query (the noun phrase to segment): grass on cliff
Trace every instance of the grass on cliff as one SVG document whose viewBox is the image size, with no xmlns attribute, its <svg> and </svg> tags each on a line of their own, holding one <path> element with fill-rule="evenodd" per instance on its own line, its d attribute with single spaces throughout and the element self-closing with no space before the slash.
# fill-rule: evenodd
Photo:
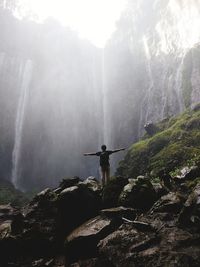
<svg viewBox="0 0 200 267">
<path fill-rule="evenodd" d="M 19 207 L 23 206 L 27 203 L 28 203 L 30 199 L 29 196 L 24 193 L 20 191 L 15 189 L 13 185 L 8 181 L 0 181 L 0 205 L 11 204 L 12 206 Z"/>
<path fill-rule="evenodd" d="M 161 170 L 165 170 L 168 172 L 174 171 L 179 168 L 186 166 L 200 163 L 200 107 L 196 111 L 188 110 L 179 116 L 166 119 L 158 124 L 159 131 L 153 137 L 147 137 L 139 142 L 132 145 L 129 150 L 123 161 L 120 162 L 117 174 L 126 177 L 135 177 L 149 173 L 156 177 Z"/>
</svg>

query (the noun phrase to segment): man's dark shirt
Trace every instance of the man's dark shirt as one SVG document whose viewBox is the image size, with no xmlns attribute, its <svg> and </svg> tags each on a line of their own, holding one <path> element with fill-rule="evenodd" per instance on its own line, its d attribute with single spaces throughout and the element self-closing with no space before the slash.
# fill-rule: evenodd
<svg viewBox="0 0 200 267">
<path fill-rule="evenodd" d="M 96 155 L 100 157 L 100 166 L 110 166 L 109 161 L 109 154 L 110 156 L 113 152 L 114 151 L 109 151 L 105 150 L 107 151 L 101 151 L 96 153 Z"/>
</svg>

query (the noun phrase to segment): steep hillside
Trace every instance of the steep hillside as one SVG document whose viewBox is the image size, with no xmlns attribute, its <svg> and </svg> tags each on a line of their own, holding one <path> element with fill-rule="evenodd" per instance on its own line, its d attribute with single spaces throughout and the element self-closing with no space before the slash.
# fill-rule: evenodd
<svg viewBox="0 0 200 267">
<path fill-rule="evenodd" d="M 154 135 L 150 137 L 146 135 L 144 139 L 132 145 L 124 159 L 120 164 L 116 174 L 128 177 L 136 177 L 141 174 L 150 173 L 153 177 L 158 176 L 161 171 L 172 172 L 177 172 L 182 167 L 198 164 L 200 160 L 200 105 L 198 105 L 192 110 L 188 110 L 179 116 L 166 119 L 158 124 L 158 132 Z"/>
<path fill-rule="evenodd" d="M 12 183 L 9 182 L 4 180 L 0 180 L 0 205 L 9 204 L 9 203 L 13 206 L 17 206 L 17 207 L 25 205 L 30 199 L 30 197 L 22 192 L 18 190 L 16 190 L 12 184 Z"/>
</svg>

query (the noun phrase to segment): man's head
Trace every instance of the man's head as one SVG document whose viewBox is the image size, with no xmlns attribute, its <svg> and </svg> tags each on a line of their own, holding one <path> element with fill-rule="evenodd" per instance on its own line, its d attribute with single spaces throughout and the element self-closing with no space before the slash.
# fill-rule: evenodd
<svg viewBox="0 0 200 267">
<path fill-rule="evenodd" d="M 107 149 L 106 145 L 102 145 L 101 147 L 102 151 L 106 151 L 106 147 Z"/>
</svg>

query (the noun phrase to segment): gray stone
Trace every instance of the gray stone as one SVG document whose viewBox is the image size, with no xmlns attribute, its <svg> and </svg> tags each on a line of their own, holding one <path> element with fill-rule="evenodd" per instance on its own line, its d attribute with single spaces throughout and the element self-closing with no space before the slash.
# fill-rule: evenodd
<svg viewBox="0 0 200 267">
<path fill-rule="evenodd" d="M 79 259 L 86 259 L 95 257 L 98 255 L 98 251 L 97 246 L 98 242 L 116 229 L 122 222 L 122 221 L 105 217 L 99 216 L 96 217 L 88 221 L 75 230 L 66 238 L 65 247 L 65 251 L 66 257 L 68 262 L 74 262 Z"/>
</svg>

